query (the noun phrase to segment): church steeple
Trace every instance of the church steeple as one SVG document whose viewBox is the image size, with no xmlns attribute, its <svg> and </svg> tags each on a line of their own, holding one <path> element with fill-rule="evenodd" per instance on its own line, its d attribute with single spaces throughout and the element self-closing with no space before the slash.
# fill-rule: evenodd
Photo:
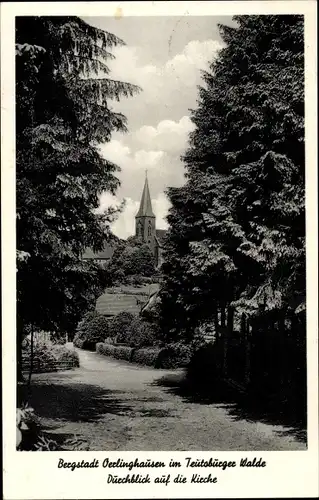
<svg viewBox="0 0 319 500">
<path fill-rule="evenodd" d="M 153 213 L 150 194 L 149 189 L 147 174 L 147 170 L 145 180 L 143 192 L 138 213 L 137 212 L 136 217 L 155 217 L 154 213 Z"/>
<path fill-rule="evenodd" d="M 136 225 L 136 237 L 140 239 L 144 242 L 148 244 L 154 253 L 155 249 L 156 228 L 155 219 L 155 215 L 152 209 L 151 199 L 150 194 L 147 176 L 147 171 L 142 195 L 139 209 L 135 217 Z"/>
</svg>

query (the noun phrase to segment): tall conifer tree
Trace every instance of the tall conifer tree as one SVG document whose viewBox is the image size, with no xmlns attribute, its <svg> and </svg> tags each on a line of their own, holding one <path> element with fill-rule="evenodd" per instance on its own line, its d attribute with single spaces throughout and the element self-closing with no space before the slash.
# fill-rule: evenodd
<svg viewBox="0 0 319 500">
<path fill-rule="evenodd" d="M 110 100 L 133 95 L 139 89 L 132 85 L 110 79 L 108 61 L 113 58 L 112 48 L 125 42 L 113 35 L 93 27 L 76 17 L 30 17 L 16 18 L 16 163 L 17 197 L 18 331 L 19 337 L 31 327 L 51 331 L 72 331 L 80 317 L 104 286 L 103 274 L 95 264 L 80 259 L 86 246 L 99 251 L 110 234 L 109 226 L 115 215 L 112 208 L 98 215 L 94 212 L 99 203 L 99 194 L 106 190 L 114 194 L 119 184 L 116 174 L 118 167 L 100 155 L 98 145 L 110 140 L 113 130 L 126 131 L 126 117 L 112 110 Z"/>
<path fill-rule="evenodd" d="M 199 89 L 198 108 L 192 112 L 191 118 L 196 127 L 190 138 L 190 145 L 184 157 L 187 181 L 185 187 L 168 190 L 172 206 L 169 216 L 170 229 L 164 269 L 165 279 L 162 294 L 164 329 L 175 337 L 178 333 L 191 337 L 195 327 L 205 320 L 212 320 L 216 310 L 223 311 L 230 306 L 253 317 L 256 325 L 260 319 L 265 328 L 269 321 L 294 321 L 305 307 L 305 230 L 304 189 L 305 170 L 304 157 L 304 61 L 303 18 L 299 16 L 236 16 L 237 27 L 219 26 L 225 46 L 203 77 L 205 85 Z"/>
</svg>

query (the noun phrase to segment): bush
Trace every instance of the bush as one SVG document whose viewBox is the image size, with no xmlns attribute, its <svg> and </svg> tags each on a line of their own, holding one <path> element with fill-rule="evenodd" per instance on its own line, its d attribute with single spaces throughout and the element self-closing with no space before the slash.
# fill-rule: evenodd
<svg viewBox="0 0 319 500">
<path fill-rule="evenodd" d="M 176 343 L 167 345 L 164 349 L 162 349 L 157 360 L 157 368 L 171 369 L 181 367 L 186 367 L 189 363 L 192 356 L 193 350 L 191 345 L 187 345 L 180 343 Z"/>
<path fill-rule="evenodd" d="M 73 340 L 74 345 L 79 348 L 91 350 L 95 350 L 95 344 L 98 342 L 102 342 L 109 335 L 108 331 L 109 327 L 109 320 L 105 316 L 101 315 L 95 311 L 86 313 L 82 320 L 78 325 L 76 333 Z"/>
<path fill-rule="evenodd" d="M 109 322 L 108 337 L 115 339 L 118 343 L 125 342 L 129 332 L 131 328 L 132 323 L 135 317 L 132 313 L 126 312 L 122 312 L 112 318 Z"/>
<path fill-rule="evenodd" d="M 53 344 L 49 341 L 45 342 L 39 341 L 34 344 L 33 351 L 33 372 L 43 372 L 70 369 L 75 367 L 79 367 L 79 359 L 78 354 L 62 345 Z M 22 352 L 23 367 L 28 370 L 30 369 L 31 359 L 31 350 L 30 343 L 25 343 Z"/>
<path fill-rule="evenodd" d="M 80 338 L 78 334 L 76 333 L 73 340 L 73 345 L 78 348 L 82 348 L 84 341 Z"/>
<path fill-rule="evenodd" d="M 159 343 L 159 329 L 157 325 L 137 318 L 134 321 L 131 326 L 131 330 L 129 333 L 129 337 L 127 340 L 128 345 L 138 348 L 142 347 L 155 346 Z"/>
<path fill-rule="evenodd" d="M 33 450 L 35 444 L 39 438 L 40 432 L 40 422 L 33 409 L 26 404 L 16 410 L 16 446 L 17 450 L 22 451 L 28 451 Z"/>
<path fill-rule="evenodd" d="M 129 346 L 137 348 L 144 347 L 153 346 L 158 344 L 159 330 L 157 325 L 148 322 L 141 319 L 137 317 L 133 317 L 130 323 L 127 323 L 125 329 L 123 328 L 122 332 L 117 338 L 117 342 L 126 344 Z"/>
<path fill-rule="evenodd" d="M 64 363 L 62 362 L 73 364 L 74 367 L 79 367 L 79 357 L 76 351 L 65 348 L 62 346 L 58 346 L 56 350 L 56 355 L 58 362 Z"/>
<path fill-rule="evenodd" d="M 115 339 L 111 337 L 107 337 L 104 342 L 107 344 L 109 344 L 114 345 L 115 341 Z"/>
<path fill-rule="evenodd" d="M 109 332 L 109 338 L 113 338 L 116 343 L 122 343 L 135 348 L 158 345 L 159 328 L 154 324 L 139 318 L 128 312 L 122 312 L 110 320 L 108 334 Z"/>
<path fill-rule="evenodd" d="M 157 360 L 161 351 L 161 348 L 141 348 L 143 349 L 138 349 L 133 352 L 132 358 L 132 362 L 138 363 L 144 365 L 157 367 Z"/>
<path fill-rule="evenodd" d="M 41 429 L 40 420 L 31 407 L 26 404 L 16 410 L 16 449 L 19 451 L 73 451 L 77 450 L 82 451 L 88 451 L 89 447 L 87 441 L 82 438 L 75 436 L 64 441 L 64 446 L 62 446 L 50 438 L 46 432 Z"/>
</svg>

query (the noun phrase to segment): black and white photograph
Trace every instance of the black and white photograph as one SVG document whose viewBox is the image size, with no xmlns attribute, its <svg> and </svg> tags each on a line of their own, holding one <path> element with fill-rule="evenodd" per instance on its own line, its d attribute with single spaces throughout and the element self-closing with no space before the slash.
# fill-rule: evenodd
<svg viewBox="0 0 319 500">
<path fill-rule="evenodd" d="M 272 15 L 125 17 L 120 7 L 114 16 L 19 16 L 15 17 L 16 261 L 17 273 L 16 362 L 17 382 L 16 415 L 16 447 L 17 451 L 295 451 L 307 449 L 306 270 L 304 17 L 300 15 Z"/>
</svg>

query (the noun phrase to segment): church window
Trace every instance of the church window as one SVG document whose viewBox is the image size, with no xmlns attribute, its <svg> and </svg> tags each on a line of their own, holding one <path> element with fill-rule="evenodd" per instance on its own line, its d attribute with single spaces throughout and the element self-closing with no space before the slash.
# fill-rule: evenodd
<svg viewBox="0 0 319 500">
<path fill-rule="evenodd" d="M 149 223 L 148 230 L 148 236 L 151 236 L 152 234 L 152 228 L 150 224 Z"/>
<path fill-rule="evenodd" d="M 142 236 L 142 226 L 141 222 L 139 222 L 137 228 L 137 236 Z"/>
</svg>

